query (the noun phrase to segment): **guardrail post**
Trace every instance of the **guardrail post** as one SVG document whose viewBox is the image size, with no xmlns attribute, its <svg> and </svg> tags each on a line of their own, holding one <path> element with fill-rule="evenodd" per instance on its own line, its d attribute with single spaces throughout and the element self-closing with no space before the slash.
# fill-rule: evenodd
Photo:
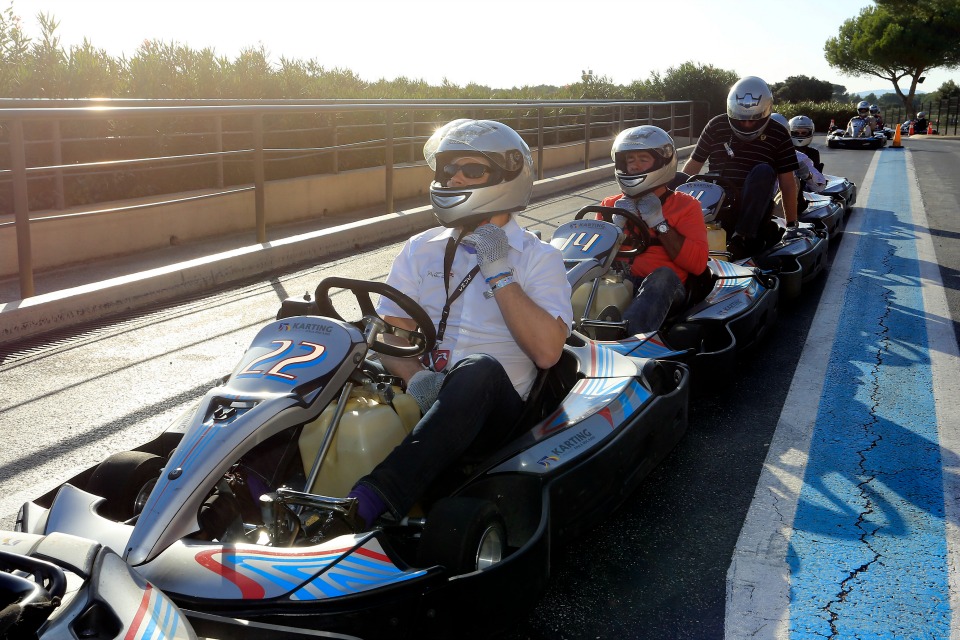
<svg viewBox="0 0 960 640">
<path fill-rule="evenodd" d="M 256 114 L 253 118 L 254 148 L 254 175 L 255 197 L 256 225 L 257 242 L 262 244 L 266 242 L 265 199 L 265 176 L 264 155 L 263 128 L 263 114 Z"/>
<path fill-rule="evenodd" d="M 671 137 L 675 137 L 675 104 L 671 102 L 670 107 L 670 128 L 669 133 Z"/>
<path fill-rule="evenodd" d="M 543 157 L 544 153 L 544 126 L 543 107 L 537 107 L 538 137 L 537 166 L 537 179 L 541 181 L 544 177 Z"/>
<path fill-rule="evenodd" d="M 332 135 L 333 154 L 332 158 L 333 166 L 333 174 L 339 174 L 339 170 L 338 129 L 336 122 L 336 113 L 331 113 Z"/>
<path fill-rule="evenodd" d="M 394 111 L 389 109 L 385 111 L 386 125 L 385 170 L 385 187 L 386 213 L 394 212 L 393 184 L 394 156 Z"/>
<path fill-rule="evenodd" d="M 217 187 L 222 189 L 224 186 L 224 170 L 223 153 L 224 149 L 223 140 L 223 124 L 221 114 L 214 117 L 215 137 L 215 146 L 217 153 Z"/>
<path fill-rule="evenodd" d="M 65 200 L 63 174 L 63 170 L 60 168 L 63 164 L 61 127 L 58 119 L 51 122 L 52 153 L 53 163 L 58 167 L 54 173 L 54 186 L 55 208 L 62 211 L 65 207 Z"/>
<path fill-rule="evenodd" d="M 26 169 L 23 122 L 19 118 L 11 121 L 10 151 L 17 246 L 20 289 L 21 300 L 34 295 L 34 283 L 32 265 L 32 248 L 30 230 L 28 187 Z"/>
<path fill-rule="evenodd" d="M 591 118 L 591 110 L 590 106 L 586 106 L 585 111 L 585 127 L 584 162 L 584 169 L 589 169 L 590 165 L 590 140 Z"/>
<path fill-rule="evenodd" d="M 625 127 L 624 110 L 624 105 L 620 104 L 618 107 L 618 132 L 623 131 Z"/>
</svg>

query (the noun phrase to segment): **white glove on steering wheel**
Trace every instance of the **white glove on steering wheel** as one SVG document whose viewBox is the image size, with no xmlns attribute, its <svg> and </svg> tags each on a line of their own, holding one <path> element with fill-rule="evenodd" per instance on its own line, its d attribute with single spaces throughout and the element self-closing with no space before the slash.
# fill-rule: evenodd
<svg viewBox="0 0 960 640">
<path fill-rule="evenodd" d="M 632 212 L 638 215 L 650 229 L 653 229 L 664 220 L 661 201 L 653 192 L 649 192 L 636 199 L 626 196 L 616 201 L 615 207 L 624 209 Z"/>
</svg>

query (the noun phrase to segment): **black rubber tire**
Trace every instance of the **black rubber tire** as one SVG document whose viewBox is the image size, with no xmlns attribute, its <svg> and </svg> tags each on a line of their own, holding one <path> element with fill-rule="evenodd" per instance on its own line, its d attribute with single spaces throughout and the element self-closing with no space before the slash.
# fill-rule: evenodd
<svg viewBox="0 0 960 640">
<path fill-rule="evenodd" d="M 99 505 L 98 512 L 102 517 L 121 522 L 127 520 L 138 514 L 144 500 L 160 475 L 166 460 L 160 456 L 138 451 L 126 451 L 112 455 L 98 465 L 87 484 L 86 491 L 105 498 L 105 502 Z"/>
<path fill-rule="evenodd" d="M 438 500 L 429 512 L 421 537 L 418 555 L 418 563 L 424 567 L 442 565 L 455 575 L 473 572 L 499 562 L 505 554 L 507 545 L 506 528 L 498 508 L 493 502 L 477 498 L 454 497 Z"/>
</svg>

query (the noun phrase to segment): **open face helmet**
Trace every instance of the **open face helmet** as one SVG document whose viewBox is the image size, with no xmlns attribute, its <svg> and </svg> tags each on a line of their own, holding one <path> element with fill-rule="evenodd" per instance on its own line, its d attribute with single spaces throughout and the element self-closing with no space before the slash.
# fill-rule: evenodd
<svg viewBox="0 0 960 640">
<path fill-rule="evenodd" d="M 628 196 L 637 197 L 657 187 L 669 183 L 676 175 L 678 161 L 674 141 L 668 133 L 659 127 L 647 125 L 626 129 L 619 133 L 614 142 L 611 151 L 611 157 L 615 165 L 615 177 L 623 193 Z M 626 157 L 628 152 L 644 151 L 651 154 L 654 161 L 649 169 L 641 173 L 628 173 Z"/>
<path fill-rule="evenodd" d="M 768 85 L 760 77 L 748 76 L 738 81 L 731 89 L 727 98 L 727 116 L 734 133 L 741 140 L 750 141 L 760 136 L 768 123 L 772 109 L 772 96 Z"/>
<path fill-rule="evenodd" d="M 788 128 L 790 132 L 792 143 L 797 147 L 801 147 L 809 145 L 812 141 L 814 130 L 814 124 L 811 118 L 804 115 L 800 115 L 790 119 Z"/>
<path fill-rule="evenodd" d="M 429 189 L 431 204 L 438 222 L 445 227 L 460 227 L 472 229 L 485 219 L 500 213 L 511 213 L 525 209 L 532 193 L 533 179 L 533 158 L 528 146 L 517 132 L 502 123 L 486 120 L 457 119 L 439 128 L 424 145 L 424 157 L 435 174 Z M 483 156 L 490 164 L 489 179 L 481 185 L 446 187 L 450 176 L 444 171 L 449 162 L 464 156 Z"/>
<path fill-rule="evenodd" d="M 857 106 L 857 111 L 860 116 L 865 118 L 870 115 L 870 104 L 865 100 L 859 102 Z"/>
</svg>

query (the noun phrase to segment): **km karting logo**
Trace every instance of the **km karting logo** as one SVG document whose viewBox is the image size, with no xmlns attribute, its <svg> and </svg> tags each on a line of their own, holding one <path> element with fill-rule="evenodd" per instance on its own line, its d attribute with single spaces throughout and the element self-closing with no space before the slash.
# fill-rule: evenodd
<svg viewBox="0 0 960 640">
<path fill-rule="evenodd" d="M 551 464 L 560 462 L 561 458 L 566 454 L 580 449 L 587 444 L 593 441 L 594 437 L 592 433 L 589 429 L 584 429 L 565 440 L 547 454 L 539 459 L 537 463 L 546 468 L 550 468 Z"/>
</svg>

